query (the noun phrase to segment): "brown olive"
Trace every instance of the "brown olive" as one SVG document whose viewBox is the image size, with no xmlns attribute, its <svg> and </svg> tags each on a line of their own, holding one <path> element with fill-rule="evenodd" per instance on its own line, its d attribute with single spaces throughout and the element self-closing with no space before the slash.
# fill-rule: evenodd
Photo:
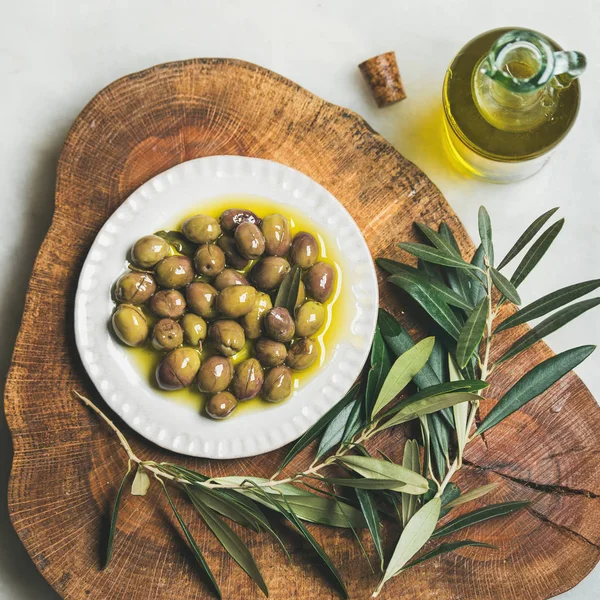
<svg viewBox="0 0 600 600">
<path fill-rule="evenodd" d="M 221 291 L 217 299 L 216 305 L 219 312 L 229 318 L 237 318 L 246 314 L 252 310 L 256 296 L 256 291 L 254 287 L 241 285 L 234 285 L 228 287 Z"/>
<path fill-rule="evenodd" d="M 224 391 L 210 397 L 206 404 L 205 409 L 208 416 L 214 419 L 220 420 L 229 417 L 237 407 L 237 400 L 231 393 Z"/>
<path fill-rule="evenodd" d="M 322 326 L 325 320 L 325 310 L 322 304 L 312 300 L 308 300 L 296 310 L 295 325 L 295 335 L 299 337 L 308 337 L 314 335 Z"/>
<path fill-rule="evenodd" d="M 216 355 L 207 359 L 202 365 L 198 373 L 197 378 L 198 387 L 201 392 L 213 393 L 220 392 L 226 389 L 229 385 L 233 376 L 233 364 L 229 358 Z"/>
<path fill-rule="evenodd" d="M 285 258 L 277 257 L 265 257 L 257 262 L 251 270 L 251 278 L 256 287 L 262 290 L 267 291 L 274 290 L 280 286 L 285 276 L 290 270 L 290 266 L 288 262 Z"/>
<path fill-rule="evenodd" d="M 308 338 L 302 338 L 295 341 L 289 349 L 286 364 L 292 369 L 296 371 L 301 371 L 307 369 L 313 365 L 318 356 L 318 346 L 314 339 Z"/>
<path fill-rule="evenodd" d="M 179 323 L 169 318 L 163 318 L 156 323 L 153 328 L 151 341 L 154 348 L 158 350 L 170 350 L 180 346 L 183 342 L 183 330 Z"/>
<path fill-rule="evenodd" d="M 189 309 L 196 314 L 204 318 L 214 318 L 218 315 L 216 308 L 216 300 L 218 293 L 216 289 L 208 283 L 202 282 L 193 282 L 186 287 L 186 297 Z"/>
<path fill-rule="evenodd" d="M 225 256 L 221 248 L 214 244 L 204 244 L 199 247 L 194 256 L 194 264 L 196 272 L 209 277 L 213 277 L 222 272 L 225 266 Z"/>
<path fill-rule="evenodd" d="M 297 264 L 303 269 L 308 269 L 316 263 L 318 256 L 318 245 L 314 236 L 307 232 L 300 232 L 295 235 L 291 246 L 290 257 L 292 264 Z"/>
<path fill-rule="evenodd" d="M 234 375 L 231 384 L 231 389 L 236 398 L 240 401 L 248 400 L 257 396 L 261 390 L 264 378 L 262 367 L 258 361 L 252 357 L 243 361 L 236 366 Z"/>
<path fill-rule="evenodd" d="M 265 254 L 272 256 L 284 256 L 288 251 L 291 245 L 292 240 L 288 218 L 280 214 L 273 214 L 265 217 L 262 222 L 261 227 L 265 240 Z"/>
<path fill-rule="evenodd" d="M 330 264 L 323 262 L 317 262 L 309 269 L 306 275 L 305 280 L 307 295 L 313 299 L 322 303 L 328 300 L 332 293 L 334 288 L 334 272 L 333 268 Z"/>
<path fill-rule="evenodd" d="M 289 368 L 282 366 L 277 366 L 267 372 L 262 389 L 262 394 L 265 399 L 270 402 L 279 402 L 290 396 L 292 389 L 292 374 Z"/>
<path fill-rule="evenodd" d="M 230 320 L 218 320 L 210 324 L 208 336 L 216 351 L 225 356 L 232 356 L 241 350 L 245 344 L 245 337 L 243 329 L 237 322 Z"/>
<path fill-rule="evenodd" d="M 232 268 L 238 270 L 242 270 L 246 268 L 249 263 L 249 260 L 241 255 L 233 237 L 223 235 L 217 241 L 217 245 L 221 248 L 224 253 L 227 265 Z"/>
<path fill-rule="evenodd" d="M 241 322 L 247 338 L 250 339 L 255 339 L 261 336 L 264 316 L 268 310 L 272 309 L 272 302 L 269 294 L 258 292 L 257 291 L 253 307 L 247 314 L 242 317 Z"/>
<path fill-rule="evenodd" d="M 221 235 L 221 229 L 219 223 L 212 217 L 205 215 L 196 215 L 185 220 L 182 226 L 182 231 L 186 238 L 192 242 L 201 244 L 214 242 Z"/>
<path fill-rule="evenodd" d="M 264 318 L 264 326 L 266 335 L 277 342 L 285 343 L 289 342 L 293 339 L 295 331 L 294 321 L 288 311 L 288 310 L 282 307 L 276 307 L 267 312 Z"/>
<path fill-rule="evenodd" d="M 259 338 L 254 345 L 254 355 L 261 364 L 262 366 L 266 368 L 278 366 L 284 363 L 287 357 L 287 349 L 284 344 L 268 338 Z"/>
<path fill-rule="evenodd" d="M 264 253 L 265 247 L 265 239 L 260 229 L 255 224 L 248 222 L 244 222 L 235 229 L 235 241 L 238 249 L 242 256 L 250 260 L 258 258 Z"/>
<path fill-rule="evenodd" d="M 305 301 L 306 297 L 305 288 L 304 284 L 302 280 L 300 280 L 299 283 L 298 293 L 295 305 L 295 308 L 297 308 Z"/>
<path fill-rule="evenodd" d="M 139 308 L 133 305 L 123 304 L 118 307 L 112 317 L 112 323 L 113 329 L 118 338 L 124 343 L 129 346 L 135 347 L 144 344 L 147 340 L 149 331 L 147 322 L 145 316 Z"/>
<path fill-rule="evenodd" d="M 221 214 L 220 220 L 220 224 L 223 231 L 230 232 L 234 231 L 241 223 L 246 222 L 252 223 L 256 225 L 260 225 L 261 221 L 259 217 L 250 210 L 233 208 L 225 211 Z"/>
<path fill-rule="evenodd" d="M 207 326 L 205 321 L 202 317 L 192 313 L 185 313 L 181 319 L 180 324 L 182 328 L 185 341 L 192 346 L 199 346 L 206 337 L 207 333 Z"/>
<path fill-rule="evenodd" d="M 131 258 L 136 265 L 142 268 L 152 268 L 162 259 L 170 254 L 170 245 L 163 239 L 155 235 L 149 235 L 141 238 L 133 245 L 131 252 Z"/>
<path fill-rule="evenodd" d="M 120 276 L 115 285 L 115 297 L 118 302 L 140 305 L 146 302 L 154 293 L 157 287 L 154 278 L 150 275 L 145 273 L 133 272 L 128 272 Z"/>
<path fill-rule="evenodd" d="M 221 291 L 227 287 L 235 285 L 248 285 L 248 281 L 244 275 L 235 270 L 231 269 L 224 269 L 215 279 L 213 282 L 214 287 L 218 290 Z"/>
<path fill-rule="evenodd" d="M 201 360 L 198 351 L 192 348 L 182 347 L 170 351 L 161 361 L 158 365 L 155 373 L 157 382 L 160 388 L 166 390 L 176 390 L 190 385 L 193 381 L 201 365 Z"/>
<path fill-rule="evenodd" d="M 154 276 L 159 286 L 163 288 L 180 288 L 189 284 L 194 279 L 194 272 L 192 260 L 186 256 L 174 255 L 162 259 L 154 268 Z"/>
<path fill-rule="evenodd" d="M 149 308 L 156 316 L 164 318 L 178 318 L 185 312 L 186 306 L 186 301 L 182 294 L 177 290 L 161 290 L 152 297 L 149 302 Z"/>
</svg>

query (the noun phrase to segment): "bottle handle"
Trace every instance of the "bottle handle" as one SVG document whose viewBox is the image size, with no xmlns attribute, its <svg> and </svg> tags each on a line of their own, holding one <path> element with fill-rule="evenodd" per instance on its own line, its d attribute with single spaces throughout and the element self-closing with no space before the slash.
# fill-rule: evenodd
<svg viewBox="0 0 600 600">
<path fill-rule="evenodd" d="M 576 51 L 558 51 L 554 53 L 555 66 L 553 74 L 560 85 L 566 87 L 575 79 L 582 75 L 586 68 L 587 62 L 585 55 Z"/>
</svg>

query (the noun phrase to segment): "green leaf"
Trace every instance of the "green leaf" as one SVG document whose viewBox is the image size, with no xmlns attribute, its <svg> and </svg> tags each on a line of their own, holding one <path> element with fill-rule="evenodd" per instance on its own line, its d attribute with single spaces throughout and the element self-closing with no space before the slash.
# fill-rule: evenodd
<svg viewBox="0 0 600 600">
<path fill-rule="evenodd" d="M 186 486 L 187 494 L 196 496 L 205 504 L 210 508 L 220 514 L 243 526 L 259 531 L 262 524 L 260 520 L 255 518 L 253 514 L 249 514 L 245 508 L 225 495 L 209 488 L 205 488 L 197 486 Z M 245 497 L 240 495 L 240 498 L 245 499 Z"/>
<path fill-rule="evenodd" d="M 404 449 L 402 466 L 407 469 L 419 474 L 421 474 L 421 468 L 418 441 L 408 439 L 405 444 Z M 401 493 L 402 511 L 402 519 L 403 527 L 405 527 L 415 513 L 418 507 L 418 500 L 416 496 L 411 494 Z"/>
<path fill-rule="evenodd" d="M 327 477 L 322 480 L 327 483 L 346 487 L 367 490 L 383 490 L 402 491 L 410 487 L 405 484 L 391 479 L 353 478 L 350 477 L 338 478 Z"/>
<path fill-rule="evenodd" d="M 424 449 L 424 455 L 423 474 L 429 477 L 432 466 L 432 451 L 431 436 L 428 421 L 429 416 L 419 417 L 421 435 Z"/>
<path fill-rule="evenodd" d="M 496 333 L 525 323 L 530 320 L 540 317 L 585 295 L 600 287 L 600 279 L 596 279 L 568 286 L 546 295 L 521 309 L 506 319 L 496 327 Z"/>
<path fill-rule="evenodd" d="M 409 350 L 397 358 L 390 370 L 382 386 L 371 413 L 372 418 L 399 394 L 422 368 L 426 363 L 432 351 L 435 341 L 435 337 L 429 337 L 422 340 Z"/>
<path fill-rule="evenodd" d="M 154 235 L 160 237 L 166 241 L 178 251 L 179 253 L 190 257 L 194 255 L 198 246 L 196 244 L 192 244 L 180 231 L 168 231 L 162 230 L 154 233 Z"/>
<path fill-rule="evenodd" d="M 426 415 L 430 434 L 431 452 L 432 461 L 439 478 L 443 479 L 446 473 L 449 463 L 451 432 L 450 428 L 443 418 L 440 412 L 436 412 Z"/>
<path fill-rule="evenodd" d="M 487 286 L 483 273 L 476 272 L 477 278 L 470 279 L 468 283 L 469 287 L 469 291 L 468 298 L 474 306 L 479 304 L 486 295 L 487 291 Z M 483 247 L 481 244 L 475 252 L 470 263 L 472 264 L 480 269 L 485 269 L 484 258 L 484 252 Z"/>
<path fill-rule="evenodd" d="M 519 286 L 542 258 L 564 225 L 564 218 L 551 225 L 547 230 L 545 230 L 527 252 L 521 262 L 518 266 L 510 280 L 516 289 Z"/>
<path fill-rule="evenodd" d="M 356 495 L 373 541 L 374 546 L 380 559 L 380 567 L 383 571 L 384 560 L 383 547 L 381 535 L 381 524 L 378 512 L 373 495 L 367 490 L 361 489 L 356 489 Z"/>
<path fill-rule="evenodd" d="M 460 269 L 455 269 L 447 266 L 444 270 L 447 277 L 450 287 L 463 298 L 468 301 L 469 297 L 469 285 L 472 280 L 470 276 L 466 275 L 464 271 Z M 442 222 L 439 227 L 439 233 L 444 239 L 448 240 L 460 256 L 460 250 L 452 231 L 448 225 L 444 222 Z M 473 303 L 469 302 L 472 308 Z"/>
<path fill-rule="evenodd" d="M 279 289 L 275 299 L 274 306 L 286 308 L 292 317 L 295 313 L 295 306 L 297 301 L 298 291 L 302 274 L 302 270 L 298 265 L 294 265 L 284 278 Z"/>
<path fill-rule="evenodd" d="M 242 489 L 235 490 L 240 492 L 253 494 L 256 487 L 262 484 L 272 481 L 265 478 L 241 476 L 226 476 L 224 477 L 214 478 L 214 482 L 225 484 L 232 484 L 238 486 L 246 486 Z M 288 483 L 277 485 L 278 492 L 271 487 L 262 486 L 266 493 L 305 496 L 312 496 L 313 494 L 308 491 Z"/>
<path fill-rule="evenodd" d="M 549 219 L 558 209 L 558 206 L 548 211 L 536 219 L 525 231 L 519 238 L 513 247 L 509 251 L 505 257 L 498 266 L 497 268 L 501 269 L 509 263 L 514 257 L 518 255 L 523 248 L 531 241 Z"/>
<path fill-rule="evenodd" d="M 452 256 L 456 258 L 462 259 L 457 247 L 449 238 L 448 236 L 437 232 L 423 223 L 415 222 L 415 224 L 419 229 L 437 249 L 443 252 L 448 256 Z"/>
<path fill-rule="evenodd" d="M 441 496 L 442 508 L 440 512 L 440 519 L 444 516 L 449 513 L 452 507 L 451 505 L 452 501 L 459 497 L 460 493 L 460 488 L 454 482 L 449 482 L 446 486 Z"/>
<path fill-rule="evenodd" d="M 366 413 L 370 415 L 374 405 L 392 365 L 391 358 L 388 351 L 380 331 L 379 325 L 377 324 L 371 350 L 370 360 L 371 368 L 367 375 L 365 398 Z"/>
<path fill-rule="evenodd" d="M 443 282 L 443 280 L 440 272 L 438 266 L 418 258 L 417 263 L 417 269 L 427 277 L 431 279 L 436 280 Z"/>
<path fill-rule="evenodd" d="M 464 368 L 473 354 L 477 351 L 485 329 L 488 316 L 489 303 L 487 298 L 484 298 L 476 308 L 472 311 L 460 332 L 457 344 L 456 353 L 456 359 L 460 368 Z"/>
<path fill-rule="evenodd" d="M 494 263 L 494 253 L 492 239 L 492 228 L 490 216 L 484 206 L 480 206 L 478 214 L 478 225 L 479 233 L 484 252 L 487 257 L 489 266 L 492 267 Z"/>
<path fill-rule="evenodd" d="M 447 352 L 439 336 L 435 341 L 435 343 L 428 361 L 428 363 L 440 381 L 448 381 L 447 362 Z"/>
<path fill-rule="evenodd" d="M 409 242 L 407 243 L 399 243 L 398 246 L 407 252 L 424 260 L 439 265 L 464 269 L 469 271 L 478 269 L 474 266 L 461 259 L 456 253 L 452 253 L 422 244 Z"/>
<path fill-rule="evenodd" d="M 521 305 L 521 299 L 516 289 L 510 281 L 494 268 L 490 268 L 491 279 L 496 287 L 508 300 L 517 305 Z"/>
<path fill-rule="evenodd" d="M 480 434 L 494 426 L 505 418 L 521 408 L 527 403 L 545 391 L 589 356 L 594 351 L 595 346 L 587 345 L 565 351 L 544 361 L 525 374 L 498 402 L 487 415 L 476 431 Z"/>
<path fill-rule="evenodd" d="M 600 298 L 594 298 L 573 304 L 555 313 L 534 327 L 512 344 L 510 348 L 496 362 L 501 363 L 513 357 L 536 343 L 582 314 L 600 304 Z"/>
<path fill-rule="evenodd" d="M 108 565 L 112 556 L 114 539 L 116 531 L 116 527 L 118 519 L 119 510 L 123 492 L 126 482 L 131 472 L 131 461 L 129 461 L 127 471 L 123 478 L 118 490 L 113 507 L 110 524 L 105 556 L 105 560 L 103 568 L 105 569 Z"/>
<path fill-rule="evenodd" d="M 366 423 L 366 419 L 364 413 L 364 393 L 361 393 L 355 400 L 352 406 L 352 408 L 345 427 L 342 439 L 342 443 L 348 443 L 354 436 Z"/>
<path fill-rule="evenodd" d="M 350 416 L 355 409 L 358 404 L 359 406 L 360 399 L 354 399 L 354 401 L 344 407 L 342 411 L 330 422 L 321 439 L 315 458 L 319 458 L 338 445 L 342 442 Z"/>
<path fill-rule="evenodd" d="M 135 496 L 145 496 L 150 486 L 150 479 L 145 469 L 140 465 L 138 465 L 134 479 L 132 483 L 131 494 Z"/>
<path fill-rule="evenodd" d="M 470 540 L 463 540 L 459 541 L 442 543 L 438 547 L 405 565 L 401 572 L 403 572 L 410 568 L 426 561 L 451 552 L 464 547 L 480 547 L 492 549 L 497 549 L 497 547 L 489 544 Z"/>
<path fill-rule="evenodd" d="M 462 459 L 463 452 L 467 442 L 469 432 L 467 428 L 470 409 L 470 403 L 466 402 L 453 405 L 453 410 L 457 442 L 457 453 L 460 461 Z M 448 356 L 449 375 L 451 381 L 462 381 L 463 379 L 451 355 L 449 353 Z"/>
<path fill-rule="evenodd" d="M 433 533 L 432 538 L 436 538 L 451 534 L 462 529 L 485 521 L 490 519 L 507 515 L 512 513 L 530 504 L 530 501 L 516 501 L 490 505 L 485 507 L 460 516 L 446 524 Z"/>
<path fill-rule="evenodd" d="M 479 498 L 484 496 L 491 492 L 498 487 L 499 483 L 492 483 L 474 489 L 462 494 L 446 504 L 446 508 L 452 508 L 471 501 Z"/>
<path fill-rule="evenodd" d="M 287 503 L 294 511 L 297 516 L 305 521 L 337 527 L 344 528 L 350 527 L 363 528 L 367 525 L 361 511 L 341 501 L 321 496 L 312 495 L 310 496 L 290 496 L 286 494 L 285 497 Z M 279 498 L 275 494 L 274 498 L 276 502 L 279 502 Z"/>
</svg>

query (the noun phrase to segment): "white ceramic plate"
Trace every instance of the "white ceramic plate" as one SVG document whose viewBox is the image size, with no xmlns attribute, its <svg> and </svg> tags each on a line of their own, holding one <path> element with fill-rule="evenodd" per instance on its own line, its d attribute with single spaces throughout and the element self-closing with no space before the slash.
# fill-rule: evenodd
<svg viewBox="0 0 600 600">
<path fill-rule="evenodd" d="M 307 176 L 284 165 L 261 159 L 231 156 L 213 156 L 185 162 L 151 179 L 132 194 L 105 223 L 92 245 L 81 272 L 75 301 L 75 330 L 77 347 L 88 374 L 106 402 L 132 428 L 149 440 L 166 449 L 193 456 L 225 459 L 257 455 L 280 447 L 296 439 L 343 397 L 357 377 L 368 356 L 377 318 L 378 298 L 377 280 L 370 252 L 358 227 L 341 203 L 322 187 Z M 262 411 L 244 412 L 225 421 L 214 421 L 184 405 L 175 403 L 151 387 L 125 347 L 118 343 L 109 332 L 108 325 L 114 306 L 110 293 L 113 282 L 123 271 L 128 250 L 138 238 L 164 228 L 183 216 L 210 204 L 211 199 L 235 194 L 260 196 L 282 205 L 288 205 L 315 223 L 315 231 L 327 232 L 341 263 L 343 278 L 343 293 L 348 294 L 342 332 L 337 335 L 338 343 L 328 351 L 326 364 L 285 402 Z"/>
</svg>

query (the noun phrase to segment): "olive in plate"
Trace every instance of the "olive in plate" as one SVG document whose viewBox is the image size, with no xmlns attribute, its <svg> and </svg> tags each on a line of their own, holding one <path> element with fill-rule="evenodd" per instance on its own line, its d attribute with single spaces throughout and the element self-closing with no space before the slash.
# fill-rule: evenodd
<svg viewBox="0 0 600 600">
<path fill-rule="evenodd" d="M 164 258 L 157 263 L 154 269 L 154 274 L 156 281 L 161 288 L 173 288 L 175 289 L 184 287 L 190 283 L 194 277 L 194 272 L 192 260 L 189 257 L 180 255 L 172 255 Z"/>
<path fill-rule="evenodd" d="M 261 229 L 265 239 L 265 254 L 272 256 L 282 256 L 286 255 L 291 245 L 292 240 L 289 221 L 286 217 L 280 214 L 273 214 L 265 217 L 261 224 Z"/>
<path fill-rule="evenodd" d="M 161 290 L 152 296 L 149 302 L 149 309 L 157 316 L 163 318 L 170 318 L 174 319 L 178 318 L 184 314 L 186 307 L 186 301 L 183 295 L 177 290 L 170 289 L 172 290 Z"/>
<path fill-rule="evenodd" d="M 132 261 L 138 266 L 142 268 L 152 268 L 162 259 L 169 255 L 171 251 L 169 243 L 160 237 L 155 235 L 148 235 L 139 239 L 132 248 L 131 253 Z"/>
<path fill-rule="evenodd" d="M 182 226 L 182 231 L 186 238 L 192 242 L 200 244 L 211 243 L 217 240 L 221 233 L 221 228 L 216 219 L 207 215 L 200 214 L 189 218 L 185 220 Z"/>
<path fill-rule="evenodd" d="M 248 266 L 249 260 L 241 255 L 238 249 L 235 241 L 232 237 L 223 235 L 217 240 L 217 244 L 224 253 L 227 265 L 237 270 L 243 270 Z"/>
<path fill-rule="evenodd" d="M 297 309 L 295 319 L 295 335 L 299 337 L 309 337 L 315 334 L 322 326 L 325 320 L 325 309 L 322 304 L 312 300 L 308 300 Z"/>
<path fill-rule="evenodd" d="M 223 231 L 232 232 L 243 222 L 248 222 L 256 225 L 260 225 L 261 221 L 259 217 L 256 214 L 249 210 L 244 209 L 232 208 L 233 209 L 228 209 L 221 214 L 220 219 L 220 224 Z"/>
<path fill-rule="evenodd" d="M 201 392 L 214 393 L 220 392 L 226 390 L 232 380 L 233 374 L 233 364 L 230 358 L 218 355 L 214 355 L 204 361 L 197 375 L 197 381 L 198 387 Z"/>
<path fill-rule="evenodd" d="M 206 337 L 207 333 L 207 325 L 205 320 L 200 316 L 193 313 L 185 313 L 179 322 L 183 331 L 184 340 L 191 346 L 199 346 Z"/>
<path fill-rule="evenodd" d="M 240 401 L 244 401 L 249 400 L 257 396 L 260 392 L 262 388 L 264 378 L 264 374 L 260 363 L 254 358 L 250 358 L 243 361 L 236 366 L 233 378 L 231 384 L 231 390 L 235 397 Z"/>
<path fill-rule="evenodd" d="M 157 367 L 155 373 L 157 382 L 160 388 L 169 391 L 180 389 L 188 386 L 193 382 L 200 367 L 201 363 L 200 355 L 197 350 L 187 347 L 181 347 L 170 351 L 160 362 Z"/>
<path fill-rule="evenodd" d="M 307 295 L 311 298 L 322 303 L 328 300 L 333 292 L 334 284 L 334 272 L 333 268 L 330 264 L 323 262 L 316 262 L 307 272 L 305 278 L 305 283 Z"/>
<path fill-rule="evenodd" d="M 216 301 L 218 294 L 217 290 L 210 284 L 203 282 L 193 282 L 186 287 L 186 297 L 189 308 L 192 312 L 206 319 L 214 318 L 217 316 Z"/>
<path fill-rule="evenodd" d="M 237 400 L 230 392 L 222 391 L 210 397 L 207 402 L 205 408 L 207 415 L 212 418 L 219 420 L 224 419 L 231 415 L 237 406 Z"/>
<path fill-rule="evenodd" d="M 281 401 L 290 396 L 292 389 L 292 383 L 293 381 L 292 374 L 289 368 L 284 366 L 278 366 L 269 370 L 265 377 L 262 389 L 262 395 L 267 401 L 275 403 Z"/>
<path fill-rule="evenodd" d="M 244 332 L 241 326 L 236 321 L 230 320 L 216 320 L 209 327 L 208 337 L 216 351 L 225 356 L 232 356 L 241 350 L 244 346 L 246 341 Z"/>
<path fill-rule="evenodd" d="M 306 370 L 314 364 L 318 356 L 318 346 L 314 339 L 308 338 L 300 338 L 293 343 L 288 352 L 286 363 L 290 368 L 296 371 Z"/>
<path fill-rule="evenodd" d="M 199 247 L 194 256 L 194 265 L 196 272 L 197 272 L 208 277 L 213 277 L 222 272 L 225 266 L 225 256 L 221 248 L 214 244 L 204 244 Z"/>
<path fill-rule="evenodd" d="M 290 258 L 292 264 L 297 264 L 303 269 L 308 269 L 316 263 L 318 256 L 318 245 L 314 236 L 307 232 L 300 232 L 295 235 L 291 245 Z"/>
<path fill-rule="evenodd" d="M 266 335 L 277 342 L 285 343 L 289 342 L 293 339 L 295 331 L 295 326 L 294 321 L 287 309 L 280 307 L 275 307 L 267 312 L 264 318 L 264 326 Z"/>
<path fill-rule="evenodd" d="M 217 297 L 216 305 L 219 312 L 229 318 L 238 318 L 243 316 L 252 310 L 256 297 L 256 291 L 254 287 L 242 285 L 233 285 L 222 290 Z"/>
<path fill-rule="evenodd" d="M 227 287 L 235 285 L 249 285 L 248 281 L 244 275 L 233 269 L 226 268 L 214 279 L 213 284 L 217 290 L 221 291 Z"/>
<path fill-rule="evenodd" d="M 247 339 L 256 339 L 261 337 L 263 320 L 266 313 L 268 311 L 272 308 L 272 302 L 270 297 L 268 294 L 257 291 L 253 307 L 247 314 L 242 317 L 240 321 L 245 333 Z"/>
<path fill-rule="evenodd" d="M 287 357 L 287 348 L 283 343 L 264 337 L 257 340 L 254 345 L 254 355 L 264 368 L 275 367 L 281 365 L 284 363 Z"/>
<path fill-rule="evenodd" d="M 113 329 L 118 338 L 125 344 L 132 347 L 143 345 L 148 338 L 149 330 L 146 319 L 142 311 L 138 307 L 127 304 L 122 304 L 117 308 L 112 317 L 112 323 Z"/>
<path fill-rule="evenodd" d="M 266 291 L 270 291 L 274 290 L 280 286 L 285 276 L 290 270 L 290 266 L 286 258 L 270 256 L 259 260 L 253 267 L 250 274 L 253 283 L 260 289 Z"/>
<path fill-rule="evenodd" d="M 248 222 L 244 222 L 236 228 L 234 236 L 237 247 L 241 255 L 250 260 L 258 259 L 264 253 L 265 247 L 265 239 L 260 229 L 255 224 Z"/>
<path fill-rule="evenodd" d="M 151 341 L 153 347 L 158 350 L 170 350 L 180 346 L 183 342 L 183 330 L 180 324 L 172 319 L 168 318 L 164 318 L 157 321 L 153 327 Z"/>
<path fill-rule="evenodd" d="M 115 297 L 118 302 L 139 305 L 143 304 L 153 295 L 156 290 L 156 283 L 153 277 L 149 274 L 137 272 L 129 272 L 123 274 L 117 281 L 115 285 Z"/>
</svg>

